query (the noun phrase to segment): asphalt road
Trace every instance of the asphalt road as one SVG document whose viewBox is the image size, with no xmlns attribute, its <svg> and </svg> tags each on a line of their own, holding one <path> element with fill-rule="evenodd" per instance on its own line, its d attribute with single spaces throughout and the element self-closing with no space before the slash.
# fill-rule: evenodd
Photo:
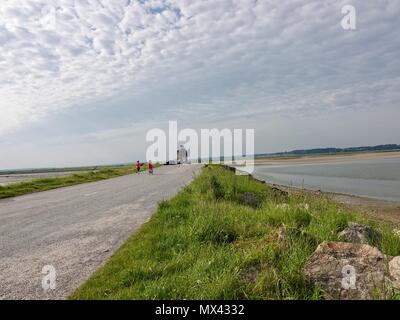
<svg viewBox="0 0 400 320">
<path fill-rule="evenodd" d="M 0 299 L 64 299 L 105 262 L 141 225 L 147 221 L 155 211 L 159 201 L 173 197 L 181 188 L 190 183 L 199 170 L 200 165 L 185 165 L 181 166 L 166 166 L 155 170 L 154 177 L 144 173 L 137 175 L 132 175 L 59 189 L 8 199 L 0 200 Z M 54 267 L 56 278 L 56 288 L 44 290 L 42 286 L 43 274 L 43 267 L 49 265 Z"/>
</svg>

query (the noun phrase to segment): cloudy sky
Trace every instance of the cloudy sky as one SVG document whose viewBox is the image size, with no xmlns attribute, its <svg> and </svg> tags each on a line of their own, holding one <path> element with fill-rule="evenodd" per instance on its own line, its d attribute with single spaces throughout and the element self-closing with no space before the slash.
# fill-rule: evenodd
<svg viewBox="0 0 400 320">
<path fill-rule="evenodd" d="M 315 147 L 369 145 L 400 142 L 400 2 L 396 0 L 364 1 L 338 0 L 34 0 L 0 0 L 0 169 L 114 163 L 143 160 L 149 143 L 145 141 L 146 132 L 153 128 L 165 128 L 170 120 L 177 120 L 180 128 L 254 128 L 256 132 L 256 152 L 263 153 Z M 344 30 L 341 25 L 343 5 L 353 5 L 357 11 L 357 30 Z"/>
</svg>

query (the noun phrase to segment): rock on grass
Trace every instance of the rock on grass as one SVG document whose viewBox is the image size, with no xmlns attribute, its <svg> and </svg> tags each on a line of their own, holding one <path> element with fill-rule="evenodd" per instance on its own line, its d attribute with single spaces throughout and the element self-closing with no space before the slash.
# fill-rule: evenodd
<svg viewBox="0 0 400 320">
<path fill-rule="evenodd" d="M 289 194 L 287 191 L 281 190 L 280 188 L 273 186 L 270 191 L 270 196 L 272 200 L 277 201 L 285 201 L 289 199 Z"/>
<path fill-rule="evenodd" d="M 352 223 L 338 235 L 340 240 L 347 242 L 364 244 L 368 244 L 372 245 L 380 241 L 382 235 L 371 227 L 367 225 L 358 224 Z"/>
<path fill-rule="evenodd" d="M 396 284 L 400 283 L 400 268 L 399 257 L 393 258 L 382 253 L 376 248 L 365 244 L 359 244 L 336 242 L 322 242 L 306 263 L 304 269 L 304 274 L 314 285 L 319 287 L 325 299 L 379 299 L 390 298 L 393 294 L 396 288 Z"/>
</svg>

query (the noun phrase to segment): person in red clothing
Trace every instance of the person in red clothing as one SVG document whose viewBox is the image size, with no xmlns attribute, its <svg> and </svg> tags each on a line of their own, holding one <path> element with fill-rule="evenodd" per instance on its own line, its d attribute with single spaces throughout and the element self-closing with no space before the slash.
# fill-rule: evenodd
<svg viewBox="0 0 400 320">
<path fill-rule="evenodd" d="M 139 174 L 141 166 L 140 162 L 138 160 L 136 163 L 136 168 L 137 174 Z"/>
<path fill-rule="evenodd" d="M 154 168 L 151 160 L 148 161 L 148 166 L 149 174 L 153 174 L 153 168 Z"/>
</svg>

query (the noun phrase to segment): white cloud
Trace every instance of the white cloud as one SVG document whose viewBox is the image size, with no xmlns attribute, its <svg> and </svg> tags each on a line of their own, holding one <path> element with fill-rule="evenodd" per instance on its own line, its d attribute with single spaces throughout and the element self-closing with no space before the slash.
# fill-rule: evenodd
<svg viewBox="0 0 400 320">
<path fill-rule="evenodd" d="M 313 46 L 323 49 L 328 49 L 343 42 L 354 40 L 359 41 L 339 30 L 340 6 L 344 1 L 280 1 L 223 0 L 217 1 L 190 1 L 184 0 L 156 1 L 119 0 L 115 1 L 84 0 L 80 1 L 60 0 L 47 1 L 9 0 L 0 3 L 0 41 L 1 45 L 0 66 L 0 103 L 1 129 L 17 126 L 22 122 L 62 108 L 110 95 L 129 89 L 134 93 L 139 93 L 156 81 L 199 76 L 205 72 L 217 72 L 237 63 L 249 62 L 249 64 L 266 63 L 268 58 L 271 64 L 279 63 L 271 70 L 270 76 L 276 77 L 285 61 L 279 60 L 280 55 L 293 59 L 294 68 L 287 76 L 298 82 L 300 73 L 308 70 L 299 67 L 304 54 L 319 55 L 323 50 L 313 51 Z M 370 32 L 378 28 L 387 30 L 373 18 L 382 19 L 384 14 L 392 16 L 399 11 L 399 6 L 390 1 L 374 5 L 361 4 L 363 8 L 370 9 L 364 17 L 365 21 L 376 26 L 364 26 Z M 371 12 L 374 7 L 388 9 L 383 12 Z"/>
<path fill-rule="evenodd" d="M 400 42 L 398 38 L 400 3 L 388 0 L 379 1 L 345 0 L 205 0 L 201 1 L 185 0 L 1 0 L 0 5 L 0 134 L 23 127 L 27 123 L 70 108 L 83 108 L 110 97 L 125 95 L 142 95 L 151 101 L 157 89 L 165 87 L 184 88 L 192 82 L 212 82 L 219 92 L 196 94 L 191 98 L 169 102 L 176 106 L 169 109 L 174 114 L 179 113 L 182 120 L 203 122 L 253 116 L 261 119 L 274 114 L 302 115 L 348 108 L 356 109 L 391 108 L 399 103 Z M 349 32 L 341 28 L 341 6 L 352 3 L 357 9 L 357 31 Z M 109 128 L 104 132 L 117 135 L 119 129 L 123 134 L 132 129 Z M 194 87 L 193 94 L 201 90 Z"/>
</svg>

